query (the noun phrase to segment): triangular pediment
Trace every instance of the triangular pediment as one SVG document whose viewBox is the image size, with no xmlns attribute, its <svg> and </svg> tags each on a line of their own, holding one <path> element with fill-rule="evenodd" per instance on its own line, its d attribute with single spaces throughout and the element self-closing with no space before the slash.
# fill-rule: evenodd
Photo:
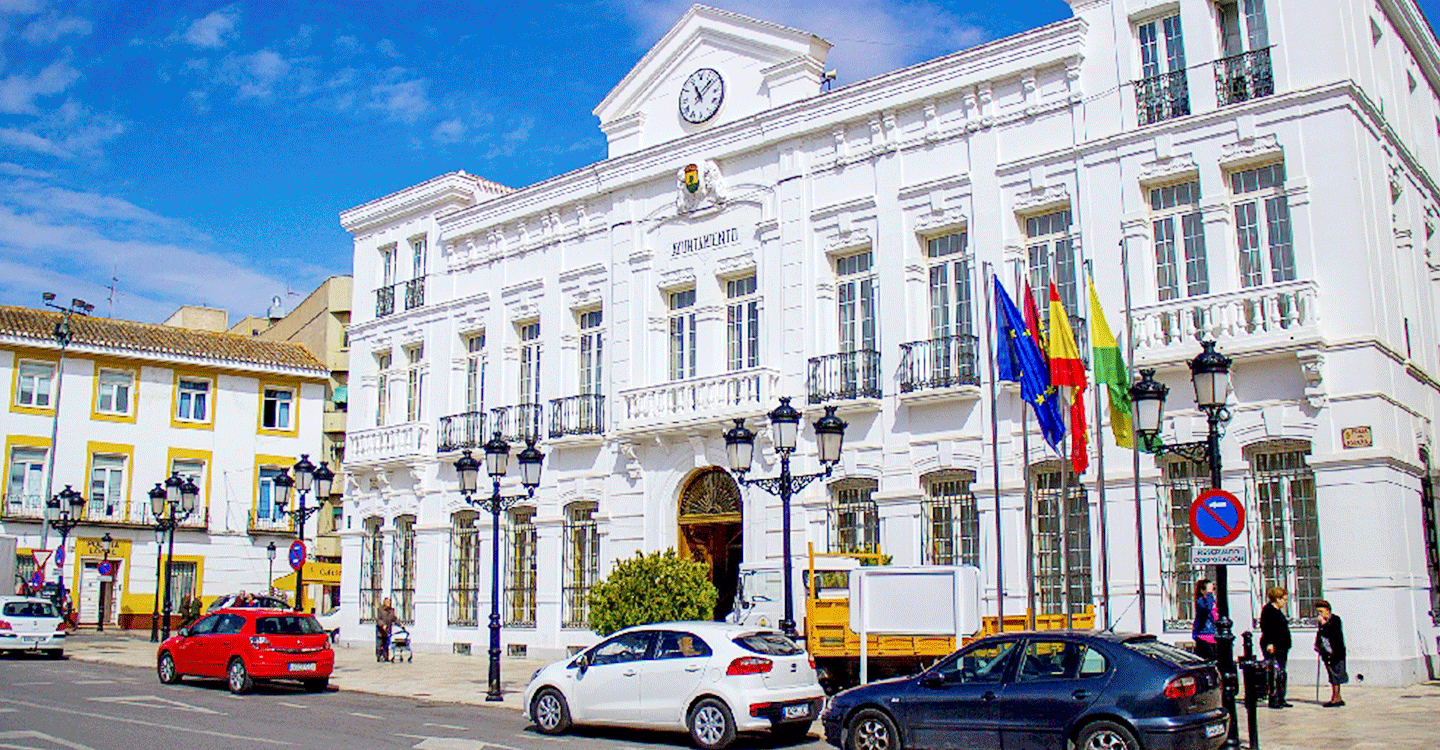
<svg viewBox="0 0 1440 750">
<path fill-rule="evenodd" d="M 611 157 L 739 120 L 819 93 L 824 63 L 831 45 L 813 34 L 703 5 L 694 5 L 642 58 L 593 111 L 610 141 Z M 703 89 L 711 100 L 682 112 L 682 91 L 690 77 L 703 69 L 715 71 L 723 88 L 723 98 L 716 104 L 712 88 Z"/>
</svg>

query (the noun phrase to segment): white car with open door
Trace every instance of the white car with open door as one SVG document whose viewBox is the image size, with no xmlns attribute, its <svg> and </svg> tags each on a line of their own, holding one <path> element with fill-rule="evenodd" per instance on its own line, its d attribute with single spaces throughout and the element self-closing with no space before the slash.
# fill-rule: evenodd
<svg viewBox="0 0 1440 750">
<path fill-rule="evenodd" d="M 46 656 L 57 659 L 63 657 L 66 635 L 65 625 L 59 611 L 51 601 L 42 598 L 5 596 L 0 598 L 0 651 L 22 651 L 43 652 Z"/>
<path fill-rule="evenodd" d="M 809 655 L 781 632 L 770 629 L 716 622 L 673 622 L 638 626 L 617 632 L 586 651 L 536 671 L 525 692 L 524 714 L 544 734 L 561 734 L 573 723 L 687 730 L 695 744 L 704 750 L 718 750 L 731 744 L 738 732 L 766 730 L 786 740 L 805 737 L 825 698 Z"/>
</svg>

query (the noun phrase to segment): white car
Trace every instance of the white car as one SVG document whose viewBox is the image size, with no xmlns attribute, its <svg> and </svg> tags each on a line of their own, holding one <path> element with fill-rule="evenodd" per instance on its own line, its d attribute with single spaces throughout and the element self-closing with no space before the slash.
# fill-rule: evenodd
<svg viewBox="0 0 1440 750">
<path fill-rule="evenodd" d="M 688 730 L 694 743 L 705 750 L 718 750 L 729 745 L 740 731 L 767 730 L 786 741 L 803 738 L 820 711 L 824 697 L 811 657 L 780 631 L 719 622 L 674 622 L 636 626 L 616 633 L 578 655 L 537 670 L 525 691 L 524 714 L 544 734 L 560 734 L 573 723 Z"/>
<path fill-rule="evenodd" d="M 337 642 L 340 628 L 340 607 L 332 607 L 320 614 L 315 615 L 316 619 L 324 630 L 329 634 L 331 643 Z"/>
<path fill-rule="evenodd" d="M 0 651 L 21 651 L 44 652 L 48 657 L 57 659 L 63 656 L 66 634 L 64 623 L 57 608 L 49 600 L 41 598 L 5 596 L 0 598 Z"/>
</svg>

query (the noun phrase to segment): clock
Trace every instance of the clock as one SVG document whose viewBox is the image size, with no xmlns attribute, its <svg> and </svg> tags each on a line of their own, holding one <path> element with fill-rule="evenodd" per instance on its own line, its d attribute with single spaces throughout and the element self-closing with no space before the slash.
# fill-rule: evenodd
<svg viewBox="0 0 1440 750">
<path fill-rule="evenodd" d="M 724 94 L 724 81 L 716 70 L 709 68 L 702 68 L 691 74 L 683 84 L 679 97 L 679 111 L 682 118 L 689 123 L 697 124 L 705 122 L 714 117 L 721 105 Z"/>
</svg>

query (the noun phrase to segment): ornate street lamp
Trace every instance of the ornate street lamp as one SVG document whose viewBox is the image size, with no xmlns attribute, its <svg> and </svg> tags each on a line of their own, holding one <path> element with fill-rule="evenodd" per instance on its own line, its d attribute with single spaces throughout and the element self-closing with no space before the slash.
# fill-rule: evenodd
<svg viewBox="0 0 1440 750">
<path fill-rule="evenodd" d="M 1154 369 L 1141 370 L 1141 379 L 1129 388 L 1135 415 L 1135 429 L 1141 438 L 1144 449 L 1156 454 L 1170 453 L 1196 463 L 1208 464 L 1212 489 L 1221 489 L 1221 467 L 1220 440 L 1222 427 L 1232 418 L 1226 403 L 1229 394 L 1232 359 L 1216 351 L 1215 341 L 1201 341 L 1202 352 L 1189 362 L 1197 407 L 1207 415 L 1208 430 L 1206 440 L 1186 443 L 1165 444 L 1158 435 L 1163 425 L 1164 409 L 1168 388 L 1154 379 Z M 1224 748 L 1239 748 L 1239 732 L 1236 713 L 1236 699 L 1239 683 L 1233 651 L 1234 633 L 1229 611 L 1228 566 L 1217 564 L 1214 568 L 1218 611 L 1217 634 L 1218 666 L 1222 676 L 1222 703 L 1230 719 L 1230 727 Z"/>
<path fill-rule="evenodd" d="M 784 593 L 784 613 L 779 628 L 788 635 L 796 636 L 793 606 L 793 564 L 791 550 L 791 520 L 790 505 L 793 495 L 815 480 L 830 476 L 840 457 L 845 429 L 849 425 L 836 416 L 836 406 L 825 406 L 825 415 L 814 422 L 820 460 L 825 470 L 815 474 L 793 475 L 790 469 L 790 457 L 796 447 L 801 413 L 791 406 L 789 397 L 781 397 L 779 405 L 767 415 L 772 428 L 776 450 L 781 460 L 781 472 L 778 478 L 746 478 L 753 462 L 755 433 L 745 427 L 743 419 L 734 419 L 735 425 L 724 434 L 730 467 L 740 485 L 755 485 L 780 498 L 782 506 L 782 569 Z"/>
<path fill-rule="evenodd" d="M 67 485 L 56 497 L 50 498 L 46 503 L 46 514 L 48 525 L 41 528 L 53 528 L 61 534 L 61 542 L 59 547 L 61 558 L 65 558 L 68 538 L 71 531 L 81 523 L 85 501 L 84 497 Z M 66 615 L 69 607 L 67 594 L 64 582 L 64 562 L 57 562 L 58 585 L 62 615 Z"/>
<path fill-rule="evenodd" d="M 107 588 L 103 579 L 106 574 L 101 574 L 99 597 L 99 616 L 97 622 L 97 632 L 103 632 L 106 619 L 108 615 Z M 99 541 L 102 551 L 102 566 L 108 569 L 109 557 L 116 544 L 110 533 L 106 532 Z"/>
<path fill-rule="evenodd" d="M 42 297 L 45 306 L 61 312 L 63 317 L 53 325 L 52 335 L 59 348 L 59 357 L 54 376 L 55 392 L 52 407 L 50 446 L 47 452 L 43 496 L 51 497 L 59 428 L 61 398 L 63 394 L 64 374 L 67 349 L 73 338 L 71 322 L 73 315 L 88 316 L 94 309 L 93 305 L 75 297 L 67 307 L 55 302 L 57 295 L 52 292 L 43 292 Z M 48 533 L 50 526 L 42 524 L 41 549 L 48 549 Z"/>
<path fill-rule="evenodd" d="M 493 482 L 493 494 L 487 499 L 476 500 L 474 495 L 478 488 L 479 463 L 467 449 L 454 464 L 461 492 L 466 502 L 490 513 L 492 518 L 491 612 L 489 618 L 489 664 L 487 701 L 503 701 L 500 682 L 500 554 L 501 544 L 499 523 L 500 513 L 520 500 L 532 497 L 540 482 L 544 456 L 535 446 L 535 440 L 526 438 L 526 447 L 518 455 L 521 473 L 521 482 L 527 491 L 527 495 L 501 497 L 501 481 L 508 469 L 510 446 L 497 430 L 483 448 L 485 455 L 485 470 Z"/>
<path fill-rule="evenodd" d="M 275 543 L 272 539 L 267 545 L 266 550 L 268 562 L 267 585 L 267 594 L 273 595 L 274 590 L 273 581 L 273 565 L 277 552 L 277 548 Z"/>
<path fill-rule="evenodd" d="M 153 529 L 157 553 L 155 594 L 153 601 L 152 625 L 150 641 L 159 642 L 160 607 L 164 554 L 165 527 L 158 523 Z M 155 490 L 151 490 L 150 494 L 153 506 Z"/>
<path fill-rule="evenodd" d="M 328 498 L 332 490 L 334 474 L 324 461 L 317 467 L 309 461 L 308 454 L 302 454 L 300 459 L 292 468 L 294 473 L 292 478 L 283 471 L 273 481 L 277 490 L 276 508 L 292 517 L 297 539 L 304 542 L 304 526 L 309 517 L 322 509 L 320 498 Z M 303 560 L 302 566 L 296 569 L 295 611 L 303 611 Z M 313 507 L 306 507 L 306 496 L 314 488 L 317 504 Z M 294 509 L 287 511 L 291 496 L 296 490 L 299 494 L 297 505 Z"/>
<path fill-rule="evenodd" d="M 159 482 L 148 492 L 151 502 L 151 511 L 157 525 L 157 531 L 167 534 L 167 549 L 164 570 L 164 586 L 161 633 L 160 640 L 169 639 L 172 605 L 173 562 L 174 540 L 176 527 L 195 511 L 199 489 L 190 479 L 182 479 L 177 472 L 166 479 L 163 487 Z"/>
</svg>

